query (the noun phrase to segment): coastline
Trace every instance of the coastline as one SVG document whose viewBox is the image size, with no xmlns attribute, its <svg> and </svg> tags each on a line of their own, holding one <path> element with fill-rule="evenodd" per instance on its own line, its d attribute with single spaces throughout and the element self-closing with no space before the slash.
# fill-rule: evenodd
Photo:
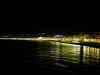
<svg viewBox="0 0 100 75">
<path fill-rule="evenodd" d="M 93 47 L 100 48 L 100 43 L 92 42 L 85 42 L 81 43 L 83 42 L 78 43 L 70 42 L 63 42 L 59 41 L 55 41 L 53 42 L 58 42 L 70 44 L 80 45 Z"/>
<path fill-rule="evenodd" d="M 71 42 L 64 42 L 63 40 L 63 42 L 59 40 L 60 41 L 48 40 L 49 41 L 59 42 L 64 43 L 72 44 L 79 45 L 88 46 L 93 47 L 100 48 L 100 43 L 94 42 L 81 42 L 77 43 Z M 0 39 L 1 40 L 19 40 L 19 39 Z M 24 39 L 24 40 L 28 40 L 26 39 Z M 21 40 L 22 40 L 21 38 L 20 41 Z M 29 40 L 30 40 L 30 39 L 29 38 Z"/>
<path fill-rule="evenodd" d="M 71 44 L 80 45 L 93 47 L 100 48 L 100 43 L 87 42 L 81 43 L 70 43 L 70 42 L 67 44 Z"/>
</svg>

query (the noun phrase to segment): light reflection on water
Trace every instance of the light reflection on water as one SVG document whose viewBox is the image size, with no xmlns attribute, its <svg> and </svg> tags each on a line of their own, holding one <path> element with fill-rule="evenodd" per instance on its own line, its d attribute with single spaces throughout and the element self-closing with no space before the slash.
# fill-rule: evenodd
<svg viewBox="0 0 100 75">
<path fill-rule="evenodd" d="M 63 67 L 69 66 L 65 63 L 71 63 L 79 65 L 81 65 L 81 66 L 85 64 L 94 65 L 98 63 L 99 65 L 100 60 L 99 62 L 100 58 L 100 51 L 99 53 L 100 49 L 100 48 L 97 48 L 86 46 L 77 45 L 64 43 L 57 42 L 49 41 L 44 43 L 47 44 L 48 47 L 46 49 L 48 50 L 44 51 L 46 50 L 43 51 L 42 49 L 39 53 L 39 57 L 40 55 L 42 59 L 44 57 L 42 56 L 49 58 L 47 59 L 51 59 L 52 63 L 52 64 L 60 66 L 65 66 Z M 44 47 L 42 46 L 40 47 L 43 47 L 39 49 L 41 49 Z M 50 61 L 49 63 L 51 63 Z"/>
<path fill-rule="evenodd" d="M 8 41 L 9 42 L 5 41 L 2 41 L 1 52 L 2 56 L 6 63 L 6 60 L 4 59 L 9 59 L 9 63 L 10 67 L 15 65 L 15 66 L 18 65 L 20 66 L 18 67 L 22 66 L 22 68 L 26 68 L 27 69 L 26 65 L 29 66 L 29 65 L 26 64 L 31 64 L 30 66 L 34 66 L 35 64 L 36 68 L 38 64 L 39 65 L 45 67 L 53 68 L 55 67 L 57 69 L 64 70 L 68 72 L 68 71 L 70 72 L 74 71 L 78 73 L 81 68 L 84 67 L 86 67 L 86 69 L 83 68 L 83 74 L 85 69 L 86 72 L 90 72 L 92 68 L 94 72 L 95 69 L 95 72 L 99 71 L 100 65 L 99 67 L 100 63 L 100 48 L 91 47 L 87 46 L 84 46 L 72 44 L 63 43 L 50 41 Z M 78 71 L 76 71 L 78 68 L 76 67 L 80 67 Z M 94 65 L 97 68 L 93 68 Z M 53 67 L 50 66 L 54 65 L 53 66 Z M 67 70 L 65 69 L 66 67 L 67 69 Z M 40 68 L 39 66 L 38 69 Z M 8 43 L 10 42 L 10 44 Z M 72 70 L 73 68 L 74 70 Z M 18 43 L 20 44 L 17 44 Z"/>
<path fill-rule="evenodd" d="M 79 62 L 79 50 L 80 50 L 80 45 L 72 45 L 72 44 L 61 43 L 61 44 L 59 42 L 56 42 L 56 52 L 57 54 L 56 54 L 56 59 L 55 60 L 59 59 L 58 60 L 64 61 L 63 62 L 78 63 Z M 60 44 L 60 45 L 59 45 Z M 61 45 L 61 46 L 60 45 Z M 59 47 L 60 46 L 60 47 Z"/>
</svg>

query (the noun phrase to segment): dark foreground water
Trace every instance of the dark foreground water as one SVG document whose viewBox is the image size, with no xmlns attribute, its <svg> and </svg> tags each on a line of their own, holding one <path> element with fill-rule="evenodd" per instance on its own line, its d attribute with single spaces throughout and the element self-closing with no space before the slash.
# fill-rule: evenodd
<svg viewBox="0 0 100 75">
<path fill-rule="evenodd" d="M 79 74 L 82 75 L 97 74 L 99 73 L 100 75 L 100 48 L 96 48 L 87 46 L 76 45 L 63 43 L 50 41 L 35 41 L 11 40 L 0 40 L 0 63 L 1 61 L 0 68 L 3 70 L 0 70 L 1 73 L 14 74 L 18 73 L 19 74 L 26 74 L 43 75 L 55 75 L 59 74 L 64 75 L 64 74 L 69 75 Z"/>
</svg>

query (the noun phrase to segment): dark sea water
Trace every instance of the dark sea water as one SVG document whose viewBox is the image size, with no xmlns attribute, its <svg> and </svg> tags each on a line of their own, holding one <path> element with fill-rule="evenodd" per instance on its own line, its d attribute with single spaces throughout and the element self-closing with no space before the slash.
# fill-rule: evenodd
<svg viewBox="0 0 100 75">
<path fill-rule="evenodd" d="M 19 74 L 26 74 L 43 75 L 55 75 L 60 74 L 65 75 L 63 74 L 71 75 L 78 74 L 82 75 L 97 74 L 99 73 L 100 75 L 100 48 L 91 47 L 87 46 L 83 46 L 79 45 L 69 44 L 57 42 L 49 41 L 31 41 L 25 40 L 0 40 L 0 62 L 1 62 L 0 66 L 2 70 L 0 71 L 3 73 L 14 74 L 18 73 Z"/>
</svg>

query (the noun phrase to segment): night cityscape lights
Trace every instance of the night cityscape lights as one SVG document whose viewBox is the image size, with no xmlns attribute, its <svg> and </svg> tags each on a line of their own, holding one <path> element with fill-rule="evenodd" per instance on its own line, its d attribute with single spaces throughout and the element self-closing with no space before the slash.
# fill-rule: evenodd
<svg viewBox="0 0 100 75">
<path fill-rule="evenodd" d="M 79 32 L 81 33 L 78 32 L 78 35 L 76 32 L 73 34 L 68 35 L 70 34 L 63 34 L 63 33 L 58 35 L 57 33 L 53 34 L 54 33 L 48 34 L 44 33 L 30 34 L 10 34 L 6 35 L 4 34 L 0 35 L 0 39 L 13 40 L 51 40 L 65 42 L 79 43 L 82 42 L 96 42 L 100 43 L 100 33 L 98 34 L 96 33 L 95 32 L 93 33 L 92 34 L 86 33 Z M 94 36 L 94 33 L 96 34 Z"/>
</svg>

